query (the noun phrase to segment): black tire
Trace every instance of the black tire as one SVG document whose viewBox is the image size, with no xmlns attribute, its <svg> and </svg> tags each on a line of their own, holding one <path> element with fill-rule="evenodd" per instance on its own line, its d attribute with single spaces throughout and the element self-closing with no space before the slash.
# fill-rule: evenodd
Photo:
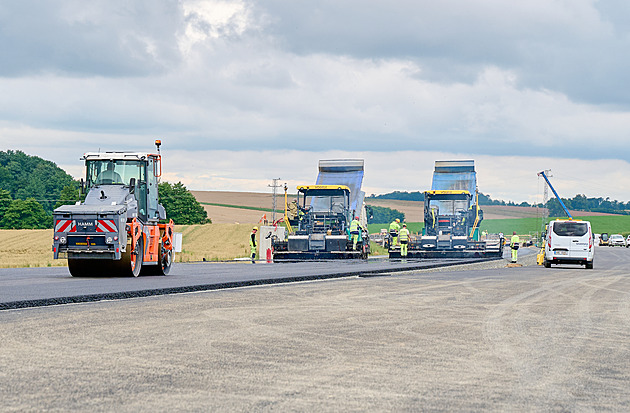
<svg viewBox="0 0 630 413">
<path fill-rule="evenodd" d="M 544 259 L 543 264 L 545 268 L 551 268 L 551 262 L 547 261 L 549 260 Z"/>
<path fill-rule="evenodd" d="M 158 246 L 158 264 L 159 265 L 155 266 L 157 275 L 168 275 L 170 271 L 172 264 L 172 260 L 173 254 L 172 249 L 170 250 L 164 248 L 161 241 Z"/>
<path fill-rule="evenodd" d="M 133 249 L 128 245 L 127 250 L 122 256 L 121 260 L 117 262 L 117 270 L 120 275 L 138 277 L 142 269 L 144 250 L 143 238 L 141 236 Z"/>
<path fill-rule="evenodd" d="M 593 269 L 593 261 L 589 262 L 587 262 L 585 266 L 586 269 Z"/>
</svg>

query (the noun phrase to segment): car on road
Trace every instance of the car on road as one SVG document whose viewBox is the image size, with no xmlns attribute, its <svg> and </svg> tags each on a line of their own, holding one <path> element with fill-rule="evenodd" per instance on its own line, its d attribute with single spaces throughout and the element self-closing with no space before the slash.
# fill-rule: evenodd
<svg viewBox="0 0 630 413">
<path fill-rule="evenodd" d="M 629 234 L 626 240 L 626 248 L 630 247 L 630 236 Z"/>
<path fill-rule="evenodd" d="M 593 269 L 594 249 L 593 236 L 590 222 L 586 221 L 566 219 L 557 219 L 549 223 L 546 238 L 543 264 L 546 268 L 550 268 L 552 264 L 572 264 L 583 265 L 588 269 Z"/>
<path fill-rule="evenodd" d="M 619 234 L 615 234 L 610 236 L 609 242 L 609 246 L 619 246 L 626 247 L 626 242 L 623 236 Z"/>
<path fill-rule="evenodd" d="M 600 237 L 599 244 L 599 246 L 608 246 L 609 244 L 609 237 L 608 233 L 602 233 Z"/>
</svg>

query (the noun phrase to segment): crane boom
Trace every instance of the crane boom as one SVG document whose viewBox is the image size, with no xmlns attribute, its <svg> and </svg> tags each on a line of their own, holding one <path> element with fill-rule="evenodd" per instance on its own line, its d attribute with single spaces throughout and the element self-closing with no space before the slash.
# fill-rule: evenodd
<svg viewBox="0 0 630 413">
<path fill-rule="evenodd" d="M 573 218 L 569 211 L 556 191 L 553 186 L 550 182 L 544 171 L 538 172 L 538 176 L 542 176 L 545 180 L 549 186 L 562 207 L 569 218 L 571 219 Z"/>
</svg>

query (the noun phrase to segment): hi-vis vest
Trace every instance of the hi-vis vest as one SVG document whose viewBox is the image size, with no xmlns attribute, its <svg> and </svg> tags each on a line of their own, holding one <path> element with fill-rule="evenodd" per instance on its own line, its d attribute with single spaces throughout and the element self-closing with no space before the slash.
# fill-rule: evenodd
<svg viewBox="0 0 630 413">
<path fill-rule="evenodd" d="M 407 241 L 409 237 L 409 231 L 407 228 L 403 227 L 399 232 L 399 240 L 402 241 Z"/>
</svg>

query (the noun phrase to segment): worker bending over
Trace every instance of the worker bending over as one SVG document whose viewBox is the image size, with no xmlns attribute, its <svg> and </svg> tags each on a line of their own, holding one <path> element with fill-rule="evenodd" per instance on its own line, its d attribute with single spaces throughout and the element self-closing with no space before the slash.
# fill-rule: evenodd
<svg viewBox="0 0 630 413">
<path fill-rule="evenodd" d="M 252 263 L 255 263 L 257 244 L 256 240 L 256 236 L 258 228 L 259 227 L 255 226 L 252 231 L 250 235 L 249 244 L 250 242 L 250 250 Z"/>
<path fill-rule="evenodd" d="M 405 258 L 407 255 L 408 251 L 409 235 L 409 231 L 406 226 L 406 223 L 404 223 L 402 229 L 400 229 L 399 234 L 399 238 L 401 246 L 401 257 Z"/>
<path fill-rule="evenodd" d="M 360 226 L 359 217 L 355 217 L 351 223 L 350 228 L 350 234 L 352 238 L 353 244 L 353 250 L 356 250 L 358 240 L 359 236 L 359 230 Z"/>
<path fill-rule="evenodd" d="M 398 245 L 398 232 L 400 229 L 400 219 L 395 219 L 389 226 L 389 231 L 392 241 L 391 247 Z"/>
<path fill-rule="evenodd" d="M 520 240 L 518 236 L 514 230 L 512 237 L 511 238 L 510 245 L 512 256 L 511 254 L 512 259 L 512 263 L 516 263 L 517 261 L 517 252 L 519 248 L 519 244 Z"/>
</svg>

